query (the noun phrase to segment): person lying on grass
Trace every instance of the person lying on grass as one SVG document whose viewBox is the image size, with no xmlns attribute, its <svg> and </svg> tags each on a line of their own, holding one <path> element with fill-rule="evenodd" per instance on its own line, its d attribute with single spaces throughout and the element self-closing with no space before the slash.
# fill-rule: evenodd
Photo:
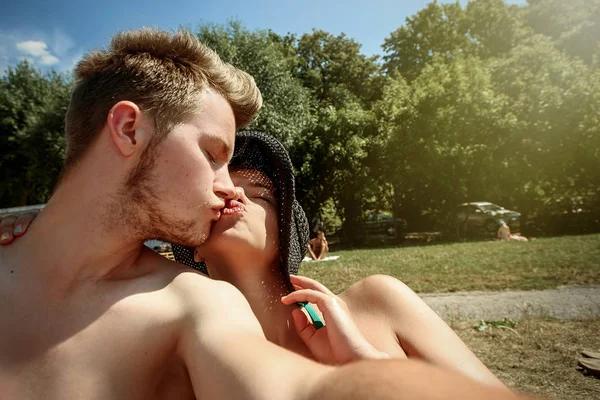
<svg viewBox="0 0 600 400">
<path fill-rule="evenodd" d="M 382 275 L 375 275 L 361 280 L 337 296 L 319 282 L 296 274 L 306 251 L 309 238 L 308 222 L 302 209 L 295 198 L 292 165 L 288 155 L 282 145 L 270 136 L 255 132 L 241 132 L 236 136 L 235 153 L 229 165 L 230 176 L 238 191 L 236 198 L 227 201 L 221 217 L 213 226 L 209 238 L 195 248 L 173 245 L 175 260 L 207 273 L 211 278 L 231 283 L 246 297 L 268 340 L 291 351 L 326 364 L 339 364 L 363 357 L 406 359 L 418 359 L 448 371 L 458 372 L 479 382 L 505 389 L 504 385 L 484 366 L 444 321 L 409 288 L 397 279 Z M 319 329 L 296 304 L 298 302 L 314 303 L 325 320 L 325 327 Z M 8 232 L 8 225 L 20 226 L 18 237 L 27 229 L 31 216 L 24 215 L 16 219 L 4 219 L 0 233 Z"/>
</svg>

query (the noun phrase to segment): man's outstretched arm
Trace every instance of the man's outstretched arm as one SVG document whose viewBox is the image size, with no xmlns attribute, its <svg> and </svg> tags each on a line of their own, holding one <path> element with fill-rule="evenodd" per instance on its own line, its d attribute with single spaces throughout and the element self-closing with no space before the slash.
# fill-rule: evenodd
<svg viewBox="0 0 600 400">
<path fill-rule="evenodd" d="M 187 314 L 183 325 L 178 351 L 185 362 L 197 399 L 306 399 L 307 388 L 316 382 L 317 378 L 332 368 L 300 356 L 267 341 L 262 330 L 247 301 L 237 289 L 228 283 L 217 281 L 210 281 L 193 273 L 183 273 L 177 279 L 178 287 L 183 289 L 186 300 Z"/>
<path fill-rule="evenodd" d="M 457 373 L 445 371 L 419 361 L 359 361 L 340 367 L 326 366 L 300 356 L 267 341 L 245 298 L 237 289 L 227 283 L 214 281 L 206 287 L 208 279 L 191 273 L 184 273 L 181 282 L 185 281 L 188 313 L 184 324 L 178 351 L 186 364 L 197 399 L 296 399 L 300 400 L 347 399 L 444 399 L 448 398 L 497 400 L 517 398 L 510 391 L 479 384 Z M 192 282 L 198 279 L 205 279 L 199 287 Z"/>
</svg>

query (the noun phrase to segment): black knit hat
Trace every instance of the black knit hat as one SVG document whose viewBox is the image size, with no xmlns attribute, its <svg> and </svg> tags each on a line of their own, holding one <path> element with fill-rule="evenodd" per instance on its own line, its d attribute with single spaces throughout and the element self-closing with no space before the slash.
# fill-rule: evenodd
<svg viewBox="0 0 600 400">
<path fill-rule="evenodd" d="M 258 170 L 269 178 L 273 184 L 278 205 L 279 244 L 280 268 L 290 291 L 294 288 L 289 280 L 289 274 L 297 274 L 299 266 L 306 252 L 309 239 L 309 228 L 307 219 L 303 210 L 295 198 L 295 180 L 289 155 L 281 143 L 271 136 L 260 132 L 245 131 L 237 133 L 236 138 L 234 155 L 230 163 L 230 170 L 243 169 Z M 174 245 L 173 250 L 176 261 L 207 273 L 206 267 L 203 262 L 194 262 L 194 249 L 182 246 Z"/>
</svg>

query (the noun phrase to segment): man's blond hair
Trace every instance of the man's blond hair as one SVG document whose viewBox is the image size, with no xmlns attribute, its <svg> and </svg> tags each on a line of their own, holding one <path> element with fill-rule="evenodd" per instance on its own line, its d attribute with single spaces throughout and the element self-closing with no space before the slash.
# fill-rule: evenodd
<svg viewBox="0 0 600 400">
<path fill-rule="evenodd" d="M 143 28 L 119 33 L 113 37 L 107 50 L 97 50 L 86 55 L 75 68 L 75 86 L 65 120 L 67 147 L 64 173 L 80 160 L 95 140 L 106 122 L 108 111 L 119 101 L 126 100 L 134 102 L 144 112 L 153 118 L 156 129 L 156 135 L 152 143 L 153 148 L 164 139 L 176 124 L 198 111 L 204 91 L 209 88 L 224 96 L 234 111 L 237 129 L 252 121 L 262 104 L 262 98 L 252 76 L 222 61 L 217 53 L 205 46 L 189 32 L 181 31 L 172 34 L 158 29 Z"/>
</svg>

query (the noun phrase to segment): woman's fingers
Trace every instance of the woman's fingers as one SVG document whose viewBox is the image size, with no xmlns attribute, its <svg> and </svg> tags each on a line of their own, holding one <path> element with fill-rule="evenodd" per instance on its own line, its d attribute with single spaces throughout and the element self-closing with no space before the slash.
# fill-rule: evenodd
<svg viewBox="0 0 600 400">
<path fill-rule="evenodd" d="M 305 343 L 309 343 L 312 336 L 316 333 L 316 329 L 314 327 L 310 322 L 309 319 L 301 308 L 297 308 L 292 311 L 292 316 L 295 328 L 297 332 L 301 338 Z"/>
<path fill-rule="evenodd" d="M 0 244 L 4 245 L 9 244 L 14 240 L 14 224 L 18 217 L 14 215 L 3 216 L 0 222 Z"/>
<path fill-rule="evenodd" d="M 24 234 L 27 230 L 32 221 L 36 218 L 40 211 L 36 212 L 30 212 L 19 214 L 8 215 L 0 218 L 0 244 L 5 245 L 10 244 L 15 238 Z"/>
<path fill-rule="evenodd" d="M 14 224 L 13 232 L 14 236 L 18 237 L 24 234 L 27 230 L 33 220 L 37 217 L 38 213 L 27 213 L 18 215 Z"/>
<path fill-rule="evenodd" d="M 329 290 L 326 286 L 317 281 L 307 277 L 294 275 L 290 275 L 291 284 L 299 286 L 303 288 L 316 290 L 323 293 L 331 296 L 335 296 L 335 294 Z"/>
<path fill-rule="evenodd" d="M 282 302 L 287 305 L 289 305 L 298 302 L 323 303 L 326 302 L 332 298 L 330 296 L 315 290 L 311 289 L 302 289 L 293 292 L 287 295 L 282 297 Z"/>
</svg>

